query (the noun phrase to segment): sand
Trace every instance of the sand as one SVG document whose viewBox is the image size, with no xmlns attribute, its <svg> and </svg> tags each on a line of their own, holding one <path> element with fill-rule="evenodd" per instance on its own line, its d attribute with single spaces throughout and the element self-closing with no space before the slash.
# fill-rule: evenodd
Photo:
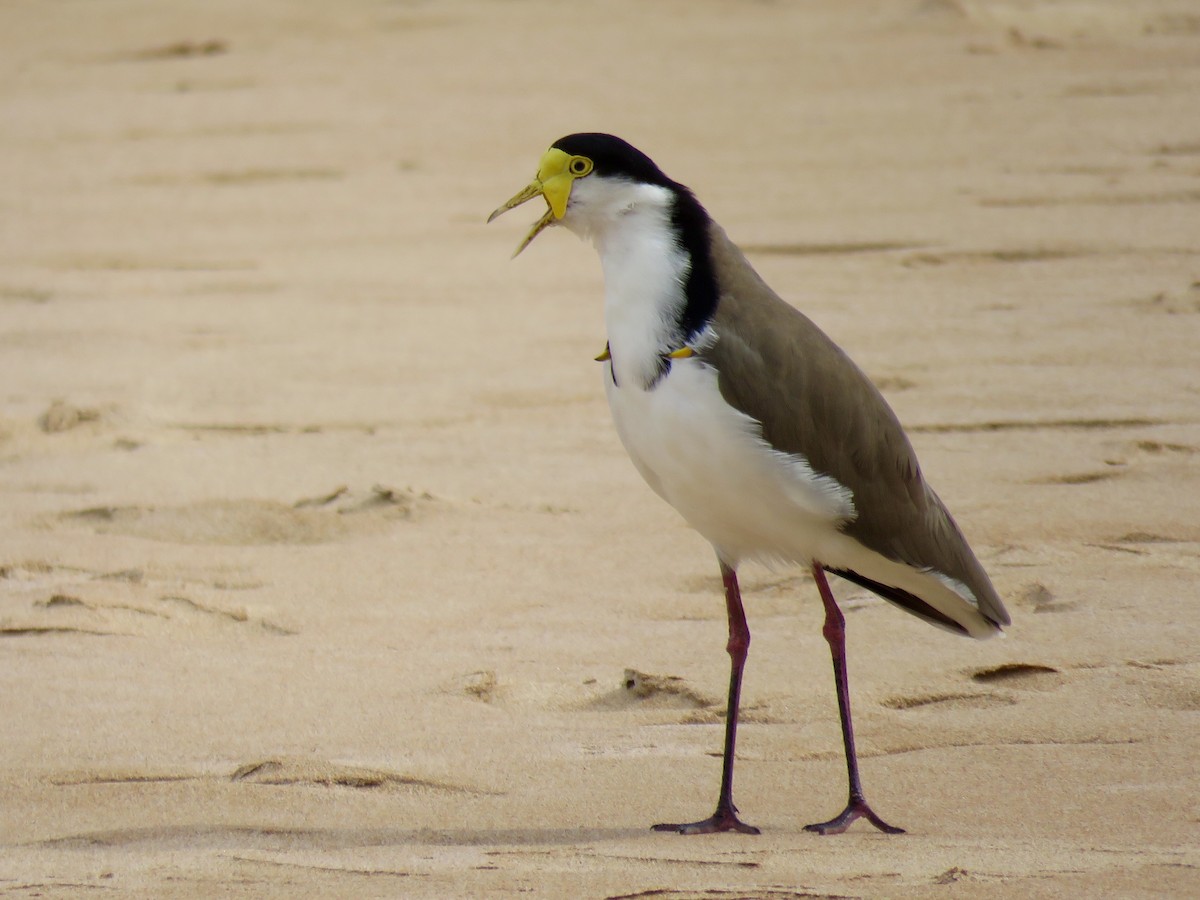
<svg viewBox="0 0 1200 900">
<path fill-rule="evenodd" d="M 963 897 L 1195 896 L 1200 889 L 1197 792 L 1200 739 L 1200 13 L 1180 2 L 499 2 L 11 2 L 0 14 L 0 893 L 12 897 Z M 485 228 L 485 215 L 528 182 L 546 145 L 578 129 L 620 133 L 692 188 L 775 288 L 824 327 L 880 384 L 1014 615 L 1007 639 L 975 643 L 936 630 L 841 581 L 865 787 L 877 810 L 909 834 L 818 837 L 801 828 L 841 809 L 845 778 L 819 600 L 804 571 L 743 569 L 753 641 L 745 689 L 736 799 L 761 836 L 652 834 L 650 823 L 707 816 L 716 797 L 727 665 L 723 604 L 712 550 L 640 481 L 612 430 L 594 357 L 605 345 L 595 252 L 563 231 L 546 232 L 514 263 L 509 255 L 538 212 L 529 206 Z"/>
</svg>

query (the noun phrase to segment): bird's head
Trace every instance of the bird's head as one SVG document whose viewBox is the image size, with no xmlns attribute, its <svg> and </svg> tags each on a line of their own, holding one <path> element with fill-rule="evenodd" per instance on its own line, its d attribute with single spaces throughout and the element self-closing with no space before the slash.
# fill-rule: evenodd
<svg viewBox="0 0 1200 900">
<path fill-rule="evenodd" d="M 542 156 L 534 181 L 491 214 L 488 219 L 489 223 L 502 214 L 538 196 L 544 197 L 548 208 L 517 248 L 514 256 L 520 253 L 539 233 L 552 224 L 573 224 L 567 217 L 589 199 L 599 201 L 606 197 L 617 198 L 615 187 L 638 187 L 649 185 L 661 188 L 678 188 L 647 156 L 620 138 L 602 133 L 581 133 L 567 136 L 555 142 Z"/>
</svg>

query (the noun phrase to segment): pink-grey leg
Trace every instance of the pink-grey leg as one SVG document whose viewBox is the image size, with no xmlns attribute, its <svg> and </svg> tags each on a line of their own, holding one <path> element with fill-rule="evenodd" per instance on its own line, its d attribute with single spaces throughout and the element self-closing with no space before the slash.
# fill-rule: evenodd
<svg viewBox="0 0 1200 900">
<path fill-rule="evenodd" d="M 760 833 L 758 828 L 745 824 L 739 819 L 732 797 L 733 771 L 742 675 L 750 641 L 750 634 L 746 620 L 735 570 L 721 561 L 721 570 L 728 615 L 729 635 L 727 650 L 731 658 L 731 671 L 726 720 L 722 778 L 716 810 L 708 819 L 690 823 L 666 823 L 653 825 L 653 830 L 675 832 L 682 834 L 699 834 L 730 831 L 752 834 Z"/>
<path fill-rule="evenodd" d="M 826 834 L 842 834 L 857 818 L 864 818 L 881 831 L 890 834 L 903 833 L 903 829 L 888 825 L 871 810 L 864 797 L 860 782 L 851 717 L 846 663 L 844 618 L 834 599 L 821 566 L 814 563 L 812 570 L 826 613 L 823 633 L 830 646 L 836 686 L 849 783 L 849 799 L 846 808 L 836 817 L 828 821 L 805 826 L 805 830 Z"/>
</svg>

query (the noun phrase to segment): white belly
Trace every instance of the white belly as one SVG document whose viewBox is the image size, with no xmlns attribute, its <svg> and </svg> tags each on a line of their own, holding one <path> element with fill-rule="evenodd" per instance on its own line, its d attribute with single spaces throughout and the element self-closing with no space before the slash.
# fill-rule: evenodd
<svg viewBox="0 0 1200 900">
<path fill-rule="evenodd" d="M 674 360 L 670 372 L 651 390 L 614 385 L 607 365 L 605 371 L 606 391 L 617 431 L 629 455 L 649 485 L 684 516 L 688 523 L 710 541 L 723 561 L 734 566 L 744 558 L 807 563 L 814 558 L 827 560 L 845 540 L 839 527 L 855 516 L 851 493 L 831 477 L 815 474 L 803 457 L 779 453 L 763 441 L 757 422 L 727 404 L 718 390 L 716 372 L 696 359 Z"/>
</svg>

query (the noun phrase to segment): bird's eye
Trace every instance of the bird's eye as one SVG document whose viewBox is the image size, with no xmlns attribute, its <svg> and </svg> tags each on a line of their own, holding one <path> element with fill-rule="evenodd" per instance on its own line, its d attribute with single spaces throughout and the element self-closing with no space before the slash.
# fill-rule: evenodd
<svg viewBox="0 0 1200 900">
<path fill-rule="evenodd" d="M 568 170 L 570 174 L 576 177 L 581 177 L 585 176 L 591 172 L 593 168 L 593 162 L 588 158 L 581 156 L 574 156 L 569 161 L 568 166 Z"/>
</svg>

